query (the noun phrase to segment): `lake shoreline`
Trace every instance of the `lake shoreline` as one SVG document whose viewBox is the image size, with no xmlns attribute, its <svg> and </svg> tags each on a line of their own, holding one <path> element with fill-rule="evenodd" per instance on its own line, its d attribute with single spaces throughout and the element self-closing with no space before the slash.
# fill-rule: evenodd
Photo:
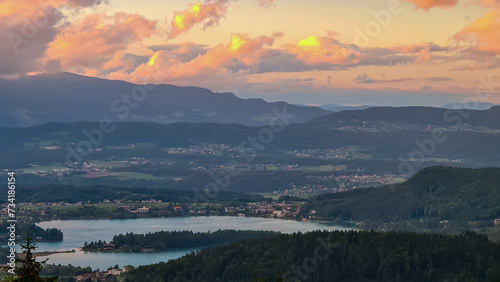
<svg viewBox="0 0 500 282">
<path fill-rule="evenodd" d="M 180 217 L 125 219 L 87 220 L 56 220 L 43 222 L 36 224 L 43 228 L 60 228 L 64 234 L 64 241 L 54 243 L 40 243 L 38 251 L 50 253 L 49 263 L 86 267 L 99 268 L 107 267 L 110 260 L 121 266 L 130 265 L 136 266 L 145 265 L 178 258 L 197 249 L 174 250 L 155 252 L 86 252 L 80 249 L 86 242 L 102 240 L 107 242 L 111 241 L 114 235 L 130 233 L 143 234 L 152 233 L 160 231 L 175 231 L 212 232 L 219 230 L 253 230 L 276 231 L 286 234 L 303 233 L 315 230 L 353 230 L 352 224 L 319 223 L 310 221 L 282 220 L 254 217 L 209 216 L 205 217 Z M 74 249 L 76 253 L 52 253 L 52 251 L 64 251 Z"/>
<path fill-rule="evenodd" d="M 48 251 L 36 252 L 32 252 L 32 254 L 34 258 L 38 257 L 51 256 L 49 255 L 60 254 L 75 253 L 76 251 L 74 248 L 73 250 L 59 251 Z M 19 253 L 17 254 L 18 258 L 22 259 L 26 256 L 23 253 Z"/>
<path fill-rule="evenodd" d="M 288 221 L 297 222 L 306 222 L 323 224 L 332 225 L 338 225 L 358 229 L 354 226 L 356 226 L 362 222 L 348 221 L 325 220 L 305 219 L 276 218 L 272 217 L 250 216 L 221 215 L 206 215 L 204 216 L 194 215 L 192 216 L 186 216 L 164 217 L 149 217 L 127 218 L 79 218 L 61 219 L 41 220 L 33 223 L 38 224 L 45 222 L 60 221 L 110 221 L 129 220 L 152 219 L 156 219 L 183 218 L 187 219 L 194 218 L 219 218 L 223 217 L 234 218 L 250 218 L 267 219 Z M 42 241 L 45 242 L 53 242 L 51 241 Z"/>
</svg>

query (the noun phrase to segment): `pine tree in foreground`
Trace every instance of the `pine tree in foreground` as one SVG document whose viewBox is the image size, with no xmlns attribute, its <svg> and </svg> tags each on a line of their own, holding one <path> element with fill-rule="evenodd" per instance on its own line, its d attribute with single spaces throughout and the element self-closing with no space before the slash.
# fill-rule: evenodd
<svg viewBox="0 0 500 282">
<path fill-rule="evenodd" d="M 38 262 L 33 255 L 33 251 L 37 248 L 36 244 L 31 243 L 32 239 L 28 232 L 25 238 L 26 242 L 25 244 L 20 244 L 22 250 L 23 248 L 24 259 L 16 259 L 17 262 L 21 264 L 20 267 L 17 267 L 15 272 L 16 272 L 17 277 L 10 281 L 19 282 L 54 282 L 58 280 L 58 277 L 40 277 L 40 273 L 45 265 L 48 259 Z"/>
</svg>

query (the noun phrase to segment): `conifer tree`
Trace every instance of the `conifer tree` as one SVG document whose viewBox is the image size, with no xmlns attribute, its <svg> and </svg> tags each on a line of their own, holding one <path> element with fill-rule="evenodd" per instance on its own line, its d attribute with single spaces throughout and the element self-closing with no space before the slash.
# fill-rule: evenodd
<svg viewBox="0 0 500 282">
<path fill-rule="evenodd" d="M 33 241 L 28 232 L 25 238 L 26 242 L 25 244 L 20 244 L 21 248 L 23 249 L 24 259 L 17 259 L 17 263 L 21 263 L 21 267 L 16 268 L 17 279 L 12 280 L 18 282 L 53 282 L 57 281 L 58 277 L 50 277 L 46 278 L 40 277 L 40 273 L 45 265 L 48 259 L 38 262 L 33 255 L 33 251 L 38 247 L 30 241 Z"/>
</svg>

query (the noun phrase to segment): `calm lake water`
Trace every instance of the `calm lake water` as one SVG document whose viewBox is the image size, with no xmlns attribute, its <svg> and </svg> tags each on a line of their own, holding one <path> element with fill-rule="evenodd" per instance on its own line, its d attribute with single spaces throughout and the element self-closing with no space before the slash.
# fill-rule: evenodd
<svg viewBox="0 0 500 282">
<path fill-rule="evenodd" d="M 304 232 L 316 230 L 351 230 L 351 228 L 335 225 L 328 225 L 319 223 L 244 217 L 190 217 L 186 218 L 151 218 L 116 220 L 71 220 L 42 222 L 37 225 L 43 228 L 57 228 L 62 230 L 64 234 L 64 241 L 51 243 L 45 242 L 36 243 L 39 247 L 36 251 L 62 251 L 75 249 L 76 252 L 50 255 L 48 263 L 70 265 L 106 269 L 110 266 L 117 264 L 121 267 L 127 265 L 140 266 L 178 258 L 196 249 L 188 249 L 149 253 L 88 253 L 78 250 L 86 242 L 101 240 L 111 241 L 114 235 L 130 232 L 139 233 L 144 233 L 160 231 L 189 230 L 197 232 L 215 231 L 221 229 L 248 230 L 262 230 L 279 231 L 283 233 Z"/>
</svg>

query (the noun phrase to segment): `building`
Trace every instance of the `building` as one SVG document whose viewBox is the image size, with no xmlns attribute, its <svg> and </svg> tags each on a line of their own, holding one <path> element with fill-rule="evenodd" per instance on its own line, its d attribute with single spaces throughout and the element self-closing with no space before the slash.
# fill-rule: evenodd
<svg viewBox="0 0 500 282">
<path fill-rule="evenodd" d="M 138 207 L 137 212 L 142 213 L 148 213 L 149 211 L 149 207 L 147 207 L 143 206 L 142 208 L 139 208 Z"/>
<path fill-rule="evenodd" d="M 495 219 L 494 224 L 495 225 L 500 225 L 500 219 Z"/>
<path fill-rule="evenodd" d="M 114 268 L 116 269 L 112 269 L 108 271 L 108 274 L 115 276 L 121 275 L 120 274 L 124 271 L 120 268 Z"/>
<path fill-rule="evenodd" d="M 103 244 L 103 250 L 114 250 L 115 245 L 112 243 L 108 244 Z"/>
</svg>

